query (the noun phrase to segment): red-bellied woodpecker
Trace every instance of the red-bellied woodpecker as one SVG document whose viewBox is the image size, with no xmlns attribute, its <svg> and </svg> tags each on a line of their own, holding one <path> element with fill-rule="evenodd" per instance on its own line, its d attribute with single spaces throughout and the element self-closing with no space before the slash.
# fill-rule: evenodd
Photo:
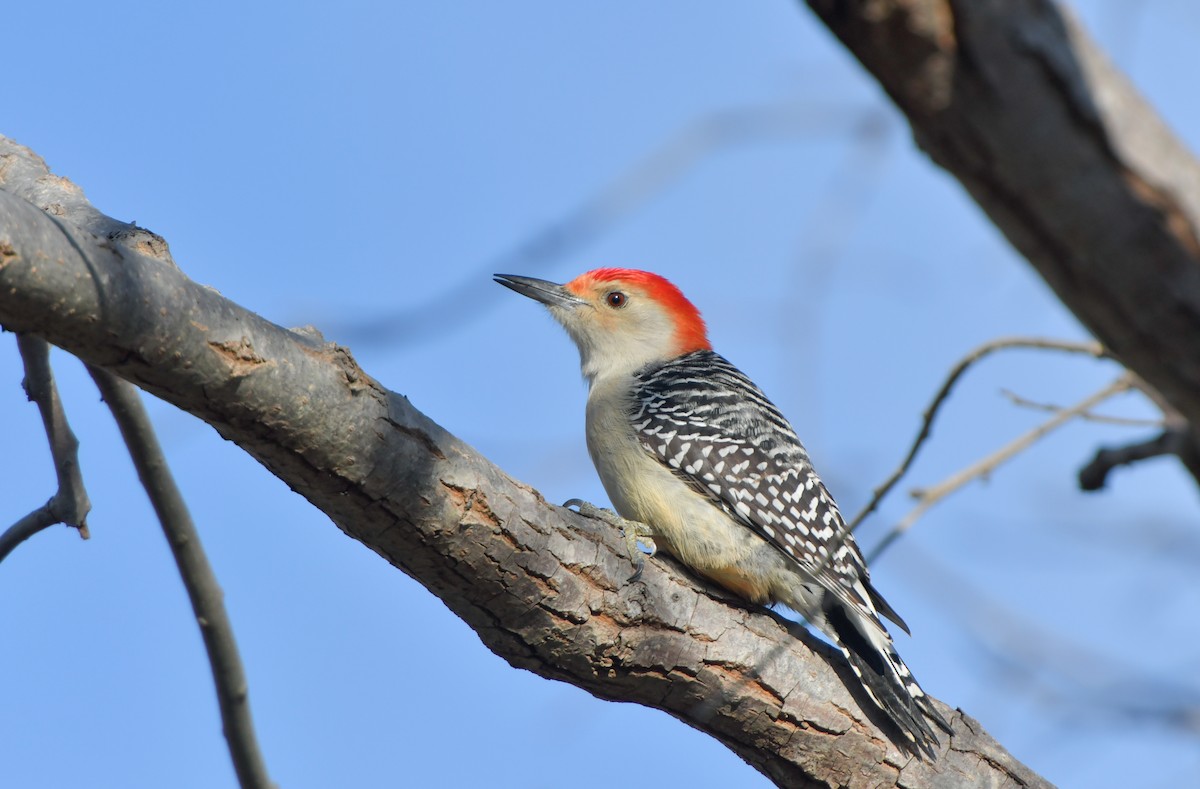
<svg viewBox="0 0 1200 789">
<path fill-rule="evenodd" d="M 565 285 L 514 275 L 496 275 L 496 281 L 547 306 L 578 346 L 583 373 L 589 384 L 585 427 L 589 452 L 634 553 L 639 536 L 652 550 L 656 544 L 696 572 L 755 604 L 782 603 L 801 614 L 839 646 L 868 694 L 913 745 L 931 756 L 938 741 L 926 718 L 949 733 L 950 729 L 897 653 L 878 613 L 908 631 L 904 622 L 871 585 L 864 559 L 790 423 L 744 374 L 711 349 L 700 313 L 672 283 L 657 275 L 637 270 L 605 268 L 585 273 Z M 598 509 L 572 499 L 585 514 L 600 514 Z"/>
</svg>

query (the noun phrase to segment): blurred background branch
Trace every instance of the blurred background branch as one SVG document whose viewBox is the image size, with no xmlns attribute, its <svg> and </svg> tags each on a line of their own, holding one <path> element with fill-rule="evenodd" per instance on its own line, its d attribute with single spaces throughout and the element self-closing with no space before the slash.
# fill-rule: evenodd
<svg viewBox="0 0 1200 789">
<path fill-rule="evenodd" d="M 914 490 L 911 495 L 919 502 L 867 555 L 868 563 L 874 563 L 896 540 L 910 529 L 929 509 L 970 482 L 988 478 L 999 467 L 1030 447 L 1034 443 L 1073 419 L 1078 418 L 1115 395 L 1130 390 L 1133 386 L 1129 375 L 1123 375 L 1112 383 L 1070 407 L 1057 411 L 1054 416 L 985 457 L 931 487 Z"/>
<path fill-rule="evenodd" d="M 415 307 L 376 319 L 324 320 L 330 334 L 361 348 L 377 345 L 395 346 L 422 341 L 429 326 L 440 324 L 445 315 L 458 312 L 469 317 L 452 325 L 459 330 L 489 315 L 500 301 L 486 297 L 484 288 L 496 270 L 542 276 L 555 264 L 586 248 L 706 160 L 731 148 L 816 138 L 845 139 L 867 144 L 880 136 L 887 120 L 878 112 L 865 108 L 790 103 L 724 109 L 690 122 L 659 147 L 634 164 L 571 211 L 532 233 L 514 247 L 461 274 L 455 285 Z M 818 227 L 826 238 L 841 237 L 822 223 Z M 873 150 L 875 146 L 856 143 L 851 150 Z"/>
<path fill-rule="evenodd" d="M 1101 359 L 1107 356 L 1102 346 L 1093 342 L 1076 342 L 1034 337 L 1011 337 L 992 340 L 974 349 L 956 363 L 923 413 L 921 426 L 906 455 L 899 465 L 879 487 L 875 488 L 867 505 L 848 522 L 851 530 L 855 530 L 876 508 L 911 468 L 919 451 L 932 434 L 933 425 L 941 408 L 960 379 L 973 365 L 1000 350 L 1013 349 L 1026 349 L 1047 350 L 1086 355 Z"/>
</svg>

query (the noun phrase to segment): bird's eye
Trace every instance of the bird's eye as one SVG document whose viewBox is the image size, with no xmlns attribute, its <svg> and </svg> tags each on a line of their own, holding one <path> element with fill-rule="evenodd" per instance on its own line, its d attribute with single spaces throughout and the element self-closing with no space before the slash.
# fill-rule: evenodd
<svg viewBox="0 0 1200 789">
<path fill-rule="evenodd" d="M 611 291 L 605 297 L 605 301 L 611 308 L 620 308 L 625 306 L 627 302 L 627 297 L 624 293 L 617 291 Z"/>
</svg>

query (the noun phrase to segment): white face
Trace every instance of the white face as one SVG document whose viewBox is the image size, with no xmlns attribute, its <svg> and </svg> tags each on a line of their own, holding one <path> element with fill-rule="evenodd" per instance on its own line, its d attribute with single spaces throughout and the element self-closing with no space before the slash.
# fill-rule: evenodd
<svg viewBox="0 0 1200 789">
<path fill-rule="evenodd" d="M 551 313 L 565 328 L 579 348 L 583 373 L 591 385 L 600 379 L 615 375 L 629 375 L 651 362 L 669 359 L 678 354 L 677 328 L 673 319 L 661 305 L 637 286 L 619 281 L 583 282 L 577 280 L 567 286 L 571 293 L 584 302 L 573 306 L 547 305 Z"/>
</svg>

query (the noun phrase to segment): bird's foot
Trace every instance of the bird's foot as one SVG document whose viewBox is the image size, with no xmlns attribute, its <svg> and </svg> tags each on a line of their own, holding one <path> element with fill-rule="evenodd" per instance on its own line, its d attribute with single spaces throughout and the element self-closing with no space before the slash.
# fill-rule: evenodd
<svg viewBox="0 0 1200 789">
<path fill-rule="evenodd" d="M 598 507 L 588 502 L 573 498 L 564 503 L 564 507 L 577 507 L 581 515 L 601 520 L 622 530 L 628 554 L 635 567 L 635 571 L 627 582 L 636 581 L 643 573 L 645 556 L 639 548 L 639 543 L 646 548 L 649 556 L 653 557 L 658 550 L 653 538 L 653 533 L 649 526 L 643 523 L 623 518 L 610 509 Z"/>
</svg>

